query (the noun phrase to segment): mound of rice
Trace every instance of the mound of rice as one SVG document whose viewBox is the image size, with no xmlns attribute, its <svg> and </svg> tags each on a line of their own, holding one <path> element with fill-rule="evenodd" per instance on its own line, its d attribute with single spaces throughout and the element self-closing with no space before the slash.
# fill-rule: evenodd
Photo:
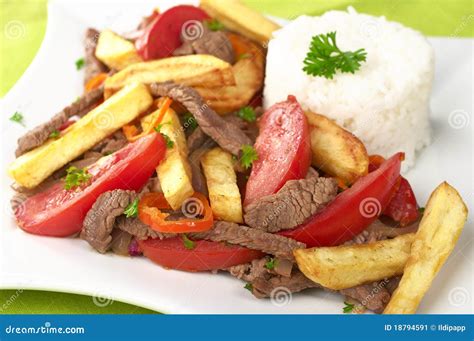
<svg viewBox="0 0 474 341">
<path fill-rule="evenodd" d="M 379 154 L 386 157 L 403 150 L 407 156 L 402 170 L 406 170 L 414 165 L 416 152 L 430 143 L 429 102 L 434 70 L 434 56 L 432 48 L 423 35 L 398 23 L 388 21 L 383 17 L 376 17 L 357 13 L 352 7 L 345 11 L 330 11 L 319 17 L 301 16 L 275 33 L 268 47 L 264 96 L 265 107 L 286 99 L 288 94 L 294 94 L 304 109 L 326 115 L 353 133 L 365 143 L 369 154 Z M 336 30 L 338 47 L 343 51 L 353 51 L 363 47 L 367 52 L 367 59 L 355 74 L 337 72 L 332 80 L 321 77 L 310 76 L 302 71 L 304 58 L 308 52 L 312 36 L 324 34 Z"/>
</svg>

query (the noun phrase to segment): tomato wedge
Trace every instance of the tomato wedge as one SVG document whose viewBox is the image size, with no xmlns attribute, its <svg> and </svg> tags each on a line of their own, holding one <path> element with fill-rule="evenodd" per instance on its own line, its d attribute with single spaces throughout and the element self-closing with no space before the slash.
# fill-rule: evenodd
<svg viewBox="0 0 474 341">
<path fill-rule="evenodd" d="M 326 208 L 312 217 L 306 222 L 295 229 L 281 232 L 278 234 L 306 243 L 307 247 L 340 245 L 361 232 L 374 221 L 388 205 L 399 185 L 400 168 L 404 153 L 397 153 L 381 165 L 378 169 L 356 181 L 352 187 L 339 194 Z"/>
<path fill-rule="evenodd" d="M 263 115 L 259 123 L 260 131 L 256 141 L 255 146 L 259 159 L 254 162 L 247 184 L 244 205 L 247 206 L 259 198 L 276 193 L 288 180 L 304 178 L 309 168 L 311 160 L 311 155 L 308 124 L 304 112 L 294 96 L 289 95 L 287 101 L 278 103 L 270 107 Z"/>
<path fill-rule="evenodd" d="M 180 236 L 173 238 L 161 240 L 157 239 L 150 239 L 138 241 L 139 245 L 145 256 L 154 262 L 162 266 L 167 268 L 193 272 L 217 270 L 249 262 L 255 259 L 263 257 L 264 253 L 243 247 L 221 243 L 202 240 L 194 241 L 195 247 L 191 250 L 186 249 Z"/>
<path fill-rule="evenodd" d="M 183 203 L 182 212 L 190 218 L 175 220 L 165 220 L 170 215 L 161 211 L 164 210 L 172 210 L 163 193 L 146 193 L 141 199 L 138 205 L 138 216 L 141 221 L 157 231 L 165 233 L 178 233 L 199 232 L 209 230 L 213 225 L 213 214 L 206 197 L 199 193 L 195 193 Z M 198 219 L 198 215 L 203 217 Z"/>
<path fill-rule="evenodd" d="M 19 226 L 27 232 L 34 234 L 61 237 L 69 236 L 80 231 L 86 214 L 100 194 L 115 189 L 140 190 L 153 173 L 156 167 L 165 155 L 166 147 L 164 140 L 160 134 L 151 134 L 98 161 L 87 170 L 91 177 L 88 183 L 75 189 L 66 190 L 62 181 L 54 184 L 43 192 L 30 197 L 17 207 L 15 214 Z"/>
<path fill-rule="evenodd" d="M 181 36 L 181 32 L 187 32 L 190 37 L 198 38 L 202 36 L 203 28 L 199 23 L 210 18 L 205 11 L 197 7 L 189 5 L 180 5 L 171 8 L 156 17 L 146 28 L 143 33 L 135 42 L 135 46 L 141 57 L 145 60 L 149 60 L 167 57 L 171 56 L 175 49 L 182 45 Z"/>
</svg>

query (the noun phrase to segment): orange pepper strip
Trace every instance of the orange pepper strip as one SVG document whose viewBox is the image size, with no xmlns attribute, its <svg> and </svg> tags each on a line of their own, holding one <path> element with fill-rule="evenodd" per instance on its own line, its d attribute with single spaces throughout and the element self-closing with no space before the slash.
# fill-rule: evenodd
<svg viewBox="0 0 474 341">
<path fill-rule="evenodd" d="M 196 192 L 188 199 L 183 204 L 182 211 L 187 218 L 176 220 L 165 220 L 170 215 L 161 211 L 162 209 L 172 209 L 162 193 L 145 193 L 138 204 L 138 216 L 141 221 L 149 226 L 154 230 L 164 233 L 177 233 L 200 232 L 209 230 L 213 225 L 214 220 L 212 210 L 207 199 L 203 194 Z M 188 218 L 202 214 L 203 218 Z"/>
<path fill-rule="evenodd" d="M 97 88 L 101 86 L 107 77 L 108 76 L 107 73 L 99 73 L 88 81 L 85 86 L 85 90 L 88 92 Z"/>
<path fill-rule="evenodd" d="M 126 125 L 122 127 L 123 132 L 129 142 L 133 142 L 144 136 L 149 134 L 154 131 L 154 128 L 158 126 L 162 121 L 164 116 L 172 103 L 172 99 L 165 97 L 160 108 L 159 108 L 158 112 L 154 117 L 153 121 L 148 125 L 147 129 L 142 132 L 143 133 L 138 134 L 138 129 L 133 125 Z"/>
</svg>

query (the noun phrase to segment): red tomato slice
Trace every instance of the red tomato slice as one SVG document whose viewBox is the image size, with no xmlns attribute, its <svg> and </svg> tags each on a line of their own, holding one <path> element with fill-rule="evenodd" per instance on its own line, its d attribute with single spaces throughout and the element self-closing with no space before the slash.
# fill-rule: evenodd
<svg viewBox="0 0 474 341">
<path fill-rule="evenodd" d="M 142 241 L 138 241 L 139 245 L 145 256 L 154 262 L 166 268 L 188 271 L 203 271 L 218 270 L 245 263 L 264 256 L 262 252 L 235 245 L 228 245 L 221 243 L 202 240 L 194 241 L 196 247 L 191 250 L 186 249 L 181 237 L 172 238 L 163 240 L 155 239 L 150 239 Z"/>
<path fill-rule="evenodd" d="M 28 198 L 14 212 L 19 225 L 22 229 L 29 233 L 49 236 L 63 237 L 71 235 L 80 231 L 86 214 L 90 209 L 98 196 L 107 191 L 115 189 L 138 190 L 143 186 L 153 173 L 156 167 L 165 155 L 166 147 L 164 140 L 160 134 L 151 134 L 125 147 L 106 158 L 99 160 L 87 170 L 92 176 L 88 183 L 76 189 L 66 190 L 62 181 L 55 184 L 46 190 Z"/>
<path fill-rule="evenodd" d="M 341 193 L 323 210 L 312 217 L 298 228 L 278 233 L 287 237 L 306 243 L 307 247 L 340 245 L 361 232 L 374 221 L 388 205 L 398 187 L 401 162 L 404 157 L 403 153 L 397 153 L 385 162 L 376 170 L 357 180 L 353 186 Z"/>
<path fill-rule="evenodd" d="M 260 132 L 254 145 L 259 157 L 253 164 L 250 176 L 247 183 L 244 203 L 245 207 L 261 197 L 276 193 L 288 180 L 304 178 L 310 165 L 311 157 L 309 138 L 309 128 L 304 112 L 294 96 L 289 95 L 287 101 L 275 104 L 264 113 L 259 123 Z"/>
<path fill-rule="evenodd" d="M 157 59 L 171 56 L 175 49 L 182 45 L 180 36 L 182 31 L 189 32 L 189 36 L 197 38 L 202 35 L 203 27 L 196 22 L 201 22 L 210 18 L 207 13 L 198 7 L 187 5 L 180 5 L 171 8 L 158 16 L 148 25 L 144 32 L 135 42 L 135 46 L 141 57 L 145 60 Z"/>
</svg>

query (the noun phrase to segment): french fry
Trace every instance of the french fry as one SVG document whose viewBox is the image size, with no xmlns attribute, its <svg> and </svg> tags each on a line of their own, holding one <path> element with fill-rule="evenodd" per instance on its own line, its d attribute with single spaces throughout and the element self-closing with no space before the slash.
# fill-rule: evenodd
<svg viewBox="0 0 474 341">
<path fill-rule="evenodd" d="M 54 172 L 81 155 L 102 140 L 137 117 L 151 106 L 153 100 L 146 86 L 138 83 L 134 83 L 127 86 L 100 105 L 88 113 L 78 121 L 65 130 L 63 134 L 57 139 L 52 139 L 41 146 L 30 151 L 17 158 L 8 168 L 8 172 L 18 184 L 27 188 L 34 188 Z"/>
<path fill-rule="evenodd" d="M 426 206 L 419 228 L 412 245 L 411 252 L 404 270 L 404 273 L 398 287 L 395 291 L 383 314 L 414 314 L 418 307 L 423 297 L 430 287 L 436 275 L 454 248 L 466 221 L 468 209 L 457 191 L 447 183 L 443 181 L 431 195 Z"/>
<path fill-rule="evenodd" d="M 263 44 L 267 43 L 271 38 L 273 32 L 281 27 L 265 17 L 260 13 L 249 8 L 237 0 L 201 0 L 200 5 L 210 16 L 217 19 L 225 26 L 232 31 L 238 32 L 247 37 Z"/>
<path fill-rule="evenodd" d="M 158 60 L 143 62 L 130 65 L 112 76 L 107 78 L 104 84 L 105 88 L 104 95 L 106 98 L 127 84 L 134 82 L 149 84 L 156 82 L 173 81 L 189 86 L 218 87 L 230 85 L 235 85 L 235 80 L 231 65 L 211 55 L 189 55 L 187 56 L 171 57 Z"/>
<path fill-rule="evenodd" d="M 160 132 L 164 134 L 173 142 L 173 146 L 167 149 L 164 160 L 157 166 L 157 172 L 162 191 L 167 201 L 174 210 L 179 210 L 184 201 L 190 197 L 194 192 L 192 185 L 192 175 L 190 166 L 187 158 L 188 152 L 185 135 L 179 119 L 173 109 L 169 108 L 163 118 L 160 128 Z M 141 119 L 141 123 L 143 130 L 147 130 L 147 126 L 152 120 L 152 116 L 157 114 L 158 110 L 155 112 Z"/>
<path fill-rule="evenodd" d="M 310 112 L 306 112 L 310 128 L 310 132 L 312 156 L 312 164 L 321 169 L 326 173 L 341 180 L 347 185 L 354 183 L 360 177 L 366 175 L 368 171 L 369 159 L 365 146 L 358 138 L 335 123 L 335 122 L 324 116 Z"/>
<path fill-rule="evenodd" d="M 143 61 L 139 55 L 133 43 L 123 38 L 109 30 L 103 30 L 100 34 L 95 52 L 96 57 L 110 68 L 112 69 L 121 70 L 130 65 Z"/>
<path fill-rule="evenodd" d="M 242 206 L 240 192 L 238 187 L 231 154 L 218 147 L 209 151 L 201 157 L 201 162 L 208 187 L 210 203 L 214 215 L 217 219 L 237 223 L 243 223 L 242 212 Z"/>
<path fill-rule="evenodd" d="M 325 247 L 306 249 L 298 249 L 294 251 L 295 258 L 299 268 L 309 279 L 329 289 L 338 290 L 349 288 L 363 284 L 395 276 L 402 274 L 406 262 L 409 256 L 412 242 L 414 238 L 415 233 L 409 233 L 392 239 L 379 241 L 367 244 L 330 247 Z"/>
<path fill-rule="evenodd" d="M 236 85 L 232 86 L 226 86 L 218 88 L 213 88 L 199 86 L 195 88 L 211 107 L 217 112 L 221 114 L 225 114 L 236 110 L 248 104 L 258 91 L 260 91 L 263 85 L 264 73 L 264 53 L 256 44 L 247 39 L 235 34 L 229 34 L 229 37 L 232 42 L 236 55 L 242 56 L 232 67 Z"/>
</svg>

